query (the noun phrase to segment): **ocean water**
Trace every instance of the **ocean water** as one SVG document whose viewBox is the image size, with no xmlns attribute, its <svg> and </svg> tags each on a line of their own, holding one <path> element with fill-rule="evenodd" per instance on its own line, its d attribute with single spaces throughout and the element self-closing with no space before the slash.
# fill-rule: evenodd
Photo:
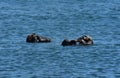
<svg viewBox="0 0 120 78">
<path fill-rule="evenodd" d="M 120 78 L 120 0 L 1 0 L 0 3 L 0 78 Z M 65 47 L 61 46 L 61 42 L 65 39 L 75 39 L 85 34 L 92 36 L 94 41 L 94 45 L 90 46 L 69 46 Z M 32 33 L 36 33 L 40 35 L 48 37 L 52 39 L 52 43 L 26 43 L 26 39 L 27 35 Z"/>
</svg>

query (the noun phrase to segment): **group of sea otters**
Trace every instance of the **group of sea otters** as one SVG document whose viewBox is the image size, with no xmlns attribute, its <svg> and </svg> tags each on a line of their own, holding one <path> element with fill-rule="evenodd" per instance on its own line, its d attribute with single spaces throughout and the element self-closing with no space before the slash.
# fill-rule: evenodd
<svg viewBox="0 0 120 78">
<path fill-rule="evenodd" d="M 84 35 L 76 39 L 72 40 L 64 39 L 61 44 L 62 46 L 66 46 L 79 45 L 92 45 L 93 44 L 93 40 L 90 36 L 86 35 Z M 28 34 L 26 41 L 26 42 L 33 43 L 38 43 L 47 42 L 51 42 L 51 39 L 46 37 L 41 36 L 34 33 L 33 33 L 29 35 Z"/>
</svg>

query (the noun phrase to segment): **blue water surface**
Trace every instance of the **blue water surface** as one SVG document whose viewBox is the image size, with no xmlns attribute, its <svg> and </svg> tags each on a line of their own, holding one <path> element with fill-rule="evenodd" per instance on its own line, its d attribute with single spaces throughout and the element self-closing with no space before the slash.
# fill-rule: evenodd
<svg viewBox="0 0 120 78">
<path fill-rule="evenodd" d="M 0 78 L 120 78 L 120 0 L 1 0 L 0 3 Z M 61 42 L 65 39 L 75 39 L 85 34 L 87 34 L 93 37 L 94 45 L 90 46 L 69 46 L 65 47 L 61 46 Z M 52 43 L 26 43 L 26 36 L 31 33 L 36 33 L 40 35 L 48 37 L 52 39 Z"/>
</svg>

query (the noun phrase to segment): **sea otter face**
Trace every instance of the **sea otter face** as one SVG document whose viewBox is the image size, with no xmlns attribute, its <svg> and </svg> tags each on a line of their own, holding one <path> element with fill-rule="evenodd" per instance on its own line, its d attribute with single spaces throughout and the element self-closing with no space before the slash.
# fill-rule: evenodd
<svg viewBox="0 0 120 78">
<path fill-rule="evenodd" d="M 34 34 L 30 34 L 32 35 L 28 35 L 26 42 L 30 42 L 34 43 L 35 42 L 39 42 L 39 41 L 36 35 Z"/>
<path fill-rule="evenodd" d="M 86 36 L 85 37 L 84 35 L 83 40 L 87 42 L 90 41 L 90 38 Z"/>
<path fill-rule="evenodd" d="M 80 43 L 78 44 L 84 45 L 88 45 L 93 44 L 93 41 L 91 37 L 87 35 L 85 35 L 81 37 L 76 40 L 78 42 Z"/>
<path fill-rule="evenodd" d="M 82 45 L 89 45 L 93 44 L 93 41 L 91 37 L 89 36 L 83 36 L 83 38 L 81 42 Z"/>
</svg>

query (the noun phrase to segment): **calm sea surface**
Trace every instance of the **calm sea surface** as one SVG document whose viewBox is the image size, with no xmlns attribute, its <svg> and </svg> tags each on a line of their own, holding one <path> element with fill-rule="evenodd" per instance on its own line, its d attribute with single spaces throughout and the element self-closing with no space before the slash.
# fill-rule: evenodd
<svg viewBox="0 0 120 78">
<path fill-rule="evenodd" d="M 0 3 L 0 78 L 120 78 L 120 0 L 1 0 Z M 65 47 L 61 46 L 61 42 L 65 39 L 75 39 L 85 34 L 87 34 L 93 37 L 94 41 L 94 46 L 69 46 Z M 48 37 L 52 39 L 52 43 L 26 43 L 26 36 L 31 33 L 36 33 L 40 35 Z"/>
</svg>

